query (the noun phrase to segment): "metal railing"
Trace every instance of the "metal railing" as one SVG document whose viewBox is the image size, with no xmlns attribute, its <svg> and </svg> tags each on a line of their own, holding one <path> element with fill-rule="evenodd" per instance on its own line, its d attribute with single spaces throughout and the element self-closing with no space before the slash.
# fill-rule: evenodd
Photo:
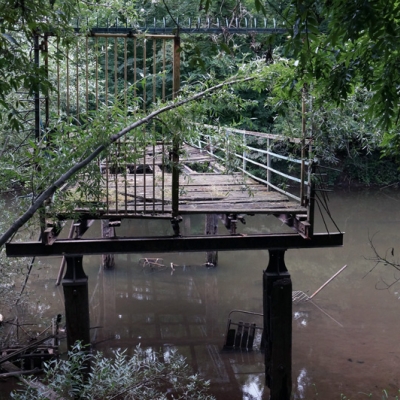
<svg viewBox="0 0 400 400">
<path fill-rule="evenodd" d="M 49 132 L 54 122 L 67 119 L 81 129 L 89 126 L 90 112 L 100 110 L 102 106 L 112 106 L 117 99 L 125 109 L 131 105 L 128 91 L 132 94 L 134 99 L 140 98 L 142 111 L 152 103 L 174 97 L 180 86 L 180 38 L 173 35 L 134 35 L 130 33 L 92 32 L 91 36 L 80 36 L 71 47 L 61 48 L 59 39 L 44 34 L 40 39 L 41 45 L 35 46 L 35 58 L 39 64 L 41 52 L 55 51 L 65 57 L 54 60 L 44 57 L 46 69 L 57 90 L 53 96 L 47 96 L 42 107 L 36 107 L 37 136 L 44 131 Z M 180 190 L 180 154 L 183 144 L 177 134 L 166 138 L 161 131 L 150 124 L 141 130 L 128 135 L 112 146 L 108 156 L 98 160 L 98 166 L 102 173 L 103 181 L 101 198 L 81 200 L 96 203 L 92 208 L 98 215 L 135 216 L 154 216 L 178 218 Z M 303 148 L 307 146 L 304 139 L 291 139 L 271 134 L 227 128 L 219 128 L 206 125 L 201 128 L 196 145 L 213 156 L 228 168 L 233 168 L 306 206 L 309 197 L 310 165 L 303 155 L 299 157 L 277 151 L 277 143 L 290 143 Z M 214 133 L 218 129 L 225 139 L 216 142 Z M 255 139 L 264 141 L 261 146 L 251 143 Z M 277 164 L 279 160 L 287 170 L 282 170 Z M 292 174 L 288 165 L 297 165 Z"/>
<path fill-rule="evenodd" d="M 35 106 L 35 134 L 38 139 L 47 134 L 46 143 L 51 146 L 51 130 L 62 121 L 70 126 L 74 136 L 81 131 L 90 132 L 92 115 L 101 110 L 106 114 L 116 104 L 125 110 L 126 114 L 145 111 L 153 103 L 174 98 L 180 87 L 180 57 L 179 52 L 180 38 L 174 35 L 133 35 L 125 33 L 92 32 L 91 36 L 79 35 L 71 46 L 61 46 L 59 38 L 44 34 L 36 37 L 34 51 L 37 65 L 43 59 L 50 80 L 56 89 L 52 95 L 42 96 L 44 100 Z M 98 204 L 98 210 L 106 214 L 156 214 L 156 197 L 161 203 L 163 213 L 165 201 L 164 194 L 168 191 L 175 193 L 171 187 L 165 187 L 164 172 L 173 161 L 164 156 L 169 153 L 178 154 L 179 150 L 171 138 L 167 139 L 161 130 L 156 131 L 154 125 L 150 124 L 142 129 L 124 137 L 111 147 L 108 155 L 98 160 L 98 167 L 102 174 L 103 188 L 101 195 L 79 199 L 95 208 L 94 204 Z M 47 52 L 54 52 L 63 56 L 55 58 L 47 56 Z M 177 210 L 178 199 L 175 194 L 172 200 Z"/>
<path fill-rule="evenodd" d="M 123 22 L 116 19 L 97 20 L 96 24 L 90 26 L 87 21 L 80 19 L 75 20 L 73 24 L 77 32 L 88 29 L 90 33 L 94 34 L 101 33 L 118 33 L 133 34 L 141 32 L 145 32 L 148 34 L 182 34 L 210 34 L 227 33 L 234 34 L 267 33 L 271 34 L 276 33 L 284 34 L 288 31 L 284 23 L 275 18 L 255 17 L 236 17 L 226 18 L 194 17 L 182 17 L 176 16 L 175 21 L 170 17 L 156 18 L 141 20 L 131 20 Z"/>
<path fill-rule="evenodd" d="M 293 144 L 299 147 L 304 145 L 309 146 L 309 141 L 304 141 L 299 138 L 290 138 L 266 133 L 243 130 L 226 127 L 219 127 L 208 125 L 204 125 L 203 133 L 199 138 L 197 142 L 192 144 L 197 147 L 206 151 L 226 165 L 232 164 L 229 160 L 232 154 L 243 162 L 235 164 L 235 168 L 252 178 L 285 195 L 305 205 L 306 200 L 302 194 L 308 192 L 304 189 L 310 185 L 311 165 L 310 161 L 307 159 L 296 158 L 296 156 L 280 154 L 275 148 L 278 143 L 288 143 Z M 297 175 L 288 173 L 273 167 L 277 160 L 283 160 L 289 167 L 286 169 L 296 171 Z M 256 138 L 264 143 L 260 147 L 255 147 L 248 144 L 250 140 Z M 299 190 L 298 194 L 294 192 L 291 184 L 283 183 L 275 183 L 280 180 L 277 177 L 283 178 L 284 182 L 292 182 L 295 184 L 294 188 Z M 221 141 L 220 140 L 222 132 L 225 138 L 223 147 L 215 141 Z M 266 159 L 265 162 L 259 162 L 255 160 L 261 155 Z M 299 166 L 299 168 L 290 168 L 290 164 Z M 254 167 L 249 169 L 249 164 Z M 258 169 L 258 174 L 253 171 Z M 217 136 L 214 132 L 218 132 Z M 265 172 L 260 174 L 260 171 Z M 291 190 L 287 189 L 289 186 Z"/>
</svg>

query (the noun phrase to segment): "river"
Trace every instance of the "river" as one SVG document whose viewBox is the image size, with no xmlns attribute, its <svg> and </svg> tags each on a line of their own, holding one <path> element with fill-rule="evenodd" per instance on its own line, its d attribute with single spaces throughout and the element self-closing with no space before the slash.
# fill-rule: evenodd
<svg viewBox="0 0 400 400">
<path fill-rule="evenodd" d="M 336 191 L 330 195 L 330 211 L 340 229 L 345 232 L 345 242 L 342 248 L 286 251 L 286 264 L 293 281 L 293 290 L 303 291 L 310 295 L 344 265 L 349 266 L 310 301 L 293 305 L 293 391 L 295 399 L 320 399 L 327 400 L 375 398 L 393 398 L 400 393 L 400 347 L 398 343 L 400 328 L 400 283 L 394 283 L 400 276 L 391 266 L 375 265 L 369 239 L 373 237 L 373 243 L 379 253 L 390 256 L 393 247 L 394 259 L 399 261 L 400 213 L 400 191 L 375 189 L 358 191 Z M 127 348 L 131 351 L 139 344 L 166 353 L 173 347 L 184 355 L 195 371 L 211 381 L 211 390 L 217 399 L 268 399 L 268 389 L 264 388 L 263 357 L 256 344 L 253 352 L 222 352 L 229 312 L 234 309 L 262 313 L 262 272 L 268 264 L 268 251 L 243 251 L 239 252 L 219 252 L 219 267 L 214 269 L 203 266 L 205 254 L 196 253 L 140 255 L 116 255 L 116 270 L 103 272 L 99 267 L 101 257 L 93 256 L 84 257 L 84 269 L 89 277 L 92 333 L 96 348 L 108 354 L 112 349 Z M 43 259 L 34 267 L 29 288 L 34 311 L 42 316 L 52 316 L 63 311 L 62 288 L 54 286 L 60 260 L 55 258 Z M 170 233 L 169 222 L 160 226 L 150 221 L 134 225 L 126 220 L 116 232 L 120 235 L 159 234 L 163 231 Z M 247 225 L 239 225 L 239 232 L 244 233 L 274 230 L 290 231 L 273 217 L 247 217 Z M 184 222 L 184 230 L 194 233 L 202 231 L 203 218 L 194 217 Z M 261 324 L 259 317 L 244 317 L 237 313 L 232 315 L 232 321 L 245 320 Z M 143 257 L 160 258 L 153 269 L 143 266 Z M 318 216 L 316 232 L 325 230 L 323 220 Z M 90 237 L 99 232 L 99 225 L 93 225 Z M 329 223 L 329 229 L 335 231 L 333 224 Z M 174 271 L 170 267 L 171 262 L 175 264 Z"/>
</svg>

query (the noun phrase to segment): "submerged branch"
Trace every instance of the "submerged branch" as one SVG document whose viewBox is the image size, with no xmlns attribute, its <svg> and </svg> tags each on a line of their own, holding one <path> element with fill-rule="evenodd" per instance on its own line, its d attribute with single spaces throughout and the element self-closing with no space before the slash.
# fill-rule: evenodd
<svg viewBox="0 0 400 400">
<path fill-rule="evenodd" d="M 377 250 L 373 243 L 373 239 L 375 235 L 371 236 L 373 237 L 368 237 L 369 242 L 372 249 L 375 255 L 375 257 L 369 258 L 367 259 L 373 261 L 377 264 L 375 266 L 379 264 L 382 264 L 386 266 L 390 266 L 397 270 L 398 271 L 400 271 L 400 263 L 395 261 L 395 260 L 390 261 L 388 257 L 388 252 L 393 258 L 394 256 L 394 248 L 390 248 L 386 250 L 386 252 L 384 256 L 380 255 Z"/>
</svg>

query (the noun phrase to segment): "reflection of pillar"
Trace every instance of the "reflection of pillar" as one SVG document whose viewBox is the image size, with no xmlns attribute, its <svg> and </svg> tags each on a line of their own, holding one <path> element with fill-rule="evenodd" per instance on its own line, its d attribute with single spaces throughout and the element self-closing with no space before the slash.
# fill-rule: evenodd
<svg viewBox="0 0 400 400">
<path fill-rule="evenodd" d="M 213 337 L 216 331 L 218 324 L 218 283 L 217 276 L 213 273 L 211 273 L 215 271 L 210 270 L 207 274 L 205 278 L 205 295 L 206 317 L 206 331 L 208 337 Z"/>
<path fill-rule="evenodd" d="M 105 301 L 104 296 L 104 290 L 103 286 L 104 278 L 104 269 L 102 264 L 99 269 L 98 278 L 98 290 L 96 294 L 97 297 L 96 302 L 98 305 L 97 315 L 98 319 L 95 322 L 95 326 L 101 327 L 105 327 L 104 314 L 104 305 Z M 106 339 L 106 336 L 104 334 L 104 329 L 96 329 L 96 340 L 100 342 L 101 341 Z"/>
<path fill-rule="evenodd" d="M 84 344 L 90 344 L 90 327 L 89 310 L 88 287 L 88 277 L 85 275 L 82 264 L 83 256 L 76 256 L 72 257 L 66 256 L 67 269 L 62 283 L 64 292 L 66 325 L 67 340 L 68 348 L 71 349 L 75 342 L 79 340 Z"/>
<path fill-rule="evenodd" d="M 103 296 L 104 300 L 103 315 L 104 320 L 103 321 L 104 327 L 107 331 L 111 331 L 111 332 L 114 337 L 116 330 L 116 316 L 117 318 L 116 309 L 116 304 L 115 281 L 115 269 L 109 269 L 103 271 Z"/>
<path fill-rule="evenodd" d="M 191 233 L 191 219 L 190 215 L 187 215 L 183 217 L 183 221 L 184 233 L 186 235 L 190 235 Z"/>
<path fill-rule="evenodd" d="M 218 215 L 216 214 L 206 214 L 206 218 L 205 233 L 207 235 L 215 235 L 217 234 L 218 222 Z M 206 255 L 206 264 L 212 266 L 216 267 L 218 263 L 218 253 L 217 251 L 213 251 L 211 252 L 207 252 Z"/>
<path fill-rule="evenodd" d="M 102 238 L 111 238 L 115 237 L 115 228 L 112 226 L 110 226 L 110 221 L 108 220 L 102 220 Z M 115 265 L 114 254 L 103 254 L 102 257 L 102 263 L 103 267 L 107 269 L 111 269 L 115 267 Z"/>
<path fill-rule="evenodd" d="M 292 382 L 291 371 L 292 327 L 292 286 L 291 279 L 284 262 L 284 254 L 286 250 L 269 250 L 270 259 L 267 269 L 263 274 L 263 296 L 264 318 L 264 329 L 266 337 L 265 362 L 266 383 L 270 390 L 270 400 L 290 400 Z"/>
<path fill-rule="evenodd" d="M 133 276 L 134 260 L 136 260 L 132 254 L 128 254 L 127 259 L 127 263 L 126 267 L 127 273 L 125 283 L 126 281 L 126 291 L 129 303 L 131 304 L 130 311 L 127 316 L 129 318 L 127 322 L 129 329 L 129 337 L 134 337 L 138 335 L 134 335 L 136 327 L 133 324 L 133 322 L 136 311 L 133 307 Z M 137 266 L 137 260 L 136 263 Z"/>
</svg>

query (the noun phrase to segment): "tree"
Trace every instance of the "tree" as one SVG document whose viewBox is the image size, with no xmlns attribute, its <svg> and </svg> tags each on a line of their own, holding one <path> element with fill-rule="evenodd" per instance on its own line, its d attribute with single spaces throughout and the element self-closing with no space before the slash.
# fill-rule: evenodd
<svg viewBox="0 0 400 400">
<path fill-rule="evenodd" d="M 389 130 L 398 124 L 400 113 L 400 85 L 398 36 L 400 31 L 400 3 L 396 0 L 355 1 L 349 2 L 345 0 L 291 0 L 279 2 L 268 0 L 265 4 L 258 0 L 254 0 L 255 9 L 264 13 L 271 9 L 280 16 L 288 31 L 285 47 L 286 55 L 296 60 L 296 75 L 289 85 L 290 89 L 300 88 L 305 84 L 313 84 L 320 94 L 327 94 L 331 100 L 337 104 L 342 104 L 358 85 L 372 92 L 373 96 L 368 101 L 368 116 L 377 118 L 381 128 Z M 200 8 L 209 9 L 216 0 L 200 0 Z"/>
<path fill-rule="evenodd" d="M 400 113 L 399 100 L 400 75 L 398 65 L 400 55 L 397 37 L 400 31 L 400 2 L 381 0 L 373 1 L 351 1 L 339 0 L 323 1 L 305 0 L 303 1 L 291 1 L 282 13 L 291 36 L 286 45 L 286 49 L 297 61 L 297 85 L 314 84 L 320 94 L 324 93 L 338 105 L 344 102 L 354 91 L 356 85 L 373 92 L 368 102 L 367 116 L 371 118 L 376 118 L 383 129 L 388 130 L 397 125 Z"/>
<path fill-rule="evenodd" d="M 104 136 L 104 125 L 97 121 L 98 130 L 96 135 L 87 137 L 90 141 L 84 146 L 80 143 L 82 152 L 78 154 L 77 158 L 72 158 L 72 163 L 68 163 L 64 165 L 65 171 L 61 174 L 59 170 L 54 173 L 54 168 L 48 165 L 49 170 L 52 175 L 51 183 L 44 186 L 42 191 L 32 198 L 32 203 L 26 211 L 18 218 L 14 222 L 0 237 L 0 246 L 4 245 L 18 230 L 21 227 L 33 217 L 36 212 L 44 203 L 48 199 L 65 183 L 76 174 L 87 166 L 100 154 L 108 149 L 111 145 L 130 132 L 145 124 L 146 124 L 163 114 L 189 103 L 196 101 L 228 86 L 247 82 L 254 80 L 256 76 L 261 77 L 260 70 L 256 69 L 252 75 L 244 77 L 237 77 L 195 93 L 190 96 L 173 101 L 166 105 L 162 104 L 160 105 L 143 117 L 140 113 L 130 117 L 135 121 L 121 129 L 121 125 L 126 124 L 126 116 L 124 116 L 117 121 L 113 119 L 112 123 L 115 133 L 110 135 Z M 110 116 L 106 106 L 106 111 L 103 109 L 96 113 L 97 116 L 103 115 L 107 120 Z M 71 153 L 71 147 L 69 150 L 65 149 L 67 153 Z M 41 179 L 50 179 L 46 175 Z M 82 142 L 82 138 L 78 136 L 78 140 Z M 247 70 L 243 70 L 242 73 L 246 74 Z M 116 112 L 111 116 L 116 117 Z M 77 151 L 76 147 L 73 152 Z M 91 181 L 87 184 L 91 185 Z"/>
<path fill-rule="evenodd" d="M 297 93 L 306 85 L 316 99 L 322 98 L 325 103 L 332 100 L 341 105 L 352 94 L 357 83 L 371 93 L 365 100 L 370 117 L 375 116 L 385 130 L 395 124 L 398 111 L 396 86 L 398 82 L 396 64 L 397 51 L 394 40 L 397 30 L 397 2 L 376 1 L 372 3 L 357 1 L 347 8 L 347 2 L 336 0 L 326 2 L 310 1 L 289 1 L 278 4 L 270 0 L 265 7 L 259 0 L 254 0 L 255 11 L 280 13 L 291 35 L 285 46 L 286 51 L 295 61 L 286 63 L 289 73 L 282 73 L 286 80 L 278 79 L 279 85 L 286 87 L 290 96 Z M 72 33 L 70 26 L 71 18 L 79 15 L 85 18 L 88 27 L 95 22 L 92 3 L 54 2 L 51 7 L 45 6 L 42 0 L 32 0 L 19 4 L 14 11 L 12 2 L 6 0 L 1 3 L 2 14 L 6 15 L 0 42 L 0 47 L 4 53 L 3 65 L 8 74 L 0 86 L 0 107 L 7 111 L 9 126 L 19 133 L 23 131 L 23 120 L 18 113 L 21 99 L 15 98 L 15 92 L 25 87 L 29 96 L 39 88 L 43 94 L 52 89 L 51 82 L 46 79 L 46 70 L 30 62 L 28 44 L 33 33 L 38 30 L 59 32 L 65 28 L 67 33 Z M 182 105 L 175 103 L 140 118 L 128 127 L 117 124 L 119 130 L 109 137 L 94 136 L 79 156 L 57 169 L 62 172 L 57 176 L 53 167 L 52 174 L 42 174 L 41 182 L 32 192 L 32 205 L 22 219 L 18 219 L 0 241 L 2 245 L 65 181 L 90 163 L 100 152 L 104 151 L 118 138 L 166 111 Z M 26 136 L 21 136 L 15 147 L 19 149 L 28 144 L 17 160 L 19 170 L 27 166 L 32 170 L 32 166 L 47 157 L 61 159 L 78 148 L 78 143 L 73 143 L 62 150 L 43 149 L 40 144 L 35 143 Z M 230 12 L 231 16 L 249 6 L 249 2 L 224 2 L 220 5 L 214 0 L 200 0 L 199 9 L 205 13 L 211 12 L 213 6 L 219 13 Z M 135 8 L 118 7 L 119 2 L 112 2 L 110 7 L 103 8 L 101 14 L 103 18 L 135 16 L 139 15 Z M 3 180 L 18 181 L 19 171 L 15 168 L 2 168 Z M 373 14 L 381 16 L 374 26 L 368 18 Z M 8 134 L 4 139 L 2 153 L 8 148 Z M 13 152 L 7 152 L 9 165 L 13 163 Z M 74 139 L 82 142 L 86 136 L 73 135 Z M 66 44 L 74 38 L 67 34 L 64 39 Z M 224 73 L 217 73 L 218 77 L 232 70 L 230 65 Z M 232 62 L 233 71 L 239 71 L 237 64 Z M 51 185 L 47 187 L 40 185 L 50 181 Z M 371 63 L 366 66 L 363 62 L 364 58 Z M 162 1 L 165 8 L 172 4 Z M 9 104 L 12 95 L 14 103 Z M 68 129 L 65 123 L 62 129 Z M 90 155 L 86 149 L 92 149 Z M 11 67 L 14 61 L 16 68 Z"/>
</svg>

